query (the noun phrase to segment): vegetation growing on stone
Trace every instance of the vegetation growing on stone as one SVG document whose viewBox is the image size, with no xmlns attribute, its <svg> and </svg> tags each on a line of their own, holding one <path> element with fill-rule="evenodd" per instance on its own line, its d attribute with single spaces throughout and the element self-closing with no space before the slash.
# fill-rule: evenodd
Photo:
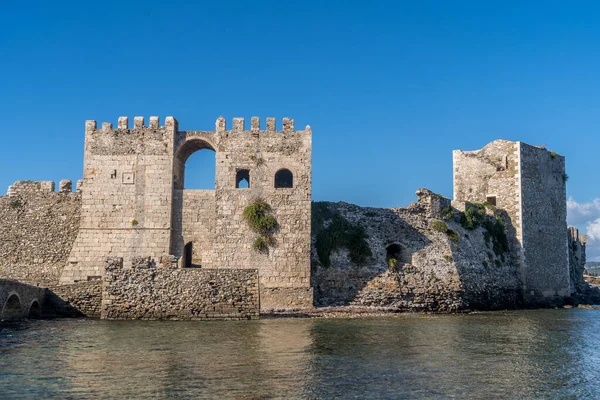
<svg viewBox="0 0 600 400">
<path fill-rule="evenodd" d="M 277 225 L 277 221 L 273 215 L 271 214 L 272 210 L 271 206 L 263 200 L 258 200 L 246 206 L 243 212 L 243 216 L 251 230 L 257 233 L 266 234 L 273 231 Z"/>
<path fill-rule="evenodd" d="M 463 228 L 470 230 L 474 230 L 478 228 L 482 224 L 486 217 L 485 209 L 485 205 L 481 203 L 471 203 L 466 206 L 465 212 L 461 213 L 460 222 Z"/>
<path fill-rule="evenodd" d="M 11 200 L 11 202 L 9 204 L 10 208 L 13 209 L 17 209 L 21 208 L 22 204 L 22 202 L 18 199 L 13 199 L 15 200 Z"/>
<path fill-rule="evenodd" d="M 137 226 L 139 223 L 138 221 L 134 219 L 134 220 L 131 221 L 131 225 L 133 226 Z"/>
<path fill-rule="evenodd" d="M 278 224 L 276 219 L 272 214 L 272 209 L 270 205 L 263 200 L 259 199 L 245 207 L 243 212 L 243 216 L 251 230 L 261 235 L 256 238 L 253 244 L 253 249 L 258 252 L 268 252 L 269 247 L 273 247 L 276 243 L 273 233 L 277 228 Z"/>
<path fill-rule="evenodd" d="M 457 232 L 452 229 L 448 228 L 446 232 L 446 233 L 448 237 L 451 241 L 457 242 L 459 237 Z"/>
<path fill-rule="evenodd" d="M 470 230 L 474 230 L 481 226 L 486 230 L 483 233 L 484 239 L 487 245 L 491 247 L 496 255 L 501 255 L 509 250 L 508 240 L 501 217 L 497 215 L 493 218 L 489 217 L 485 211 L 487 207 L 495 211 L 495 206 L 484 203 L 472 203 L 467 205 L 465 212 L 461 213 L 461 217 L 460 221 L 463 228 Z"/>
<path fill-rule="evenodd" d="M 432 229 L 438 232 L 447 234 L 448 238 L 453 241 L 456 242 L 458 241 L 458 233 L 452 229 L 447 226 L 447 224 L 441 221 L 435 220 L 437 221 L 433 221 L 432 225 Z"/>
<path fill-rule="evenodd" d="M 450 205 L 446 206 L 441 210 L 441 211 L 443 218 L 443 219 L 448 220 L 452 219 L 454 216 L 455 208 Z"/>
<path fill-rule="evenodd" d="M 398 261 L 396 258 L 392 257 L 391 257 L 387 259 L 387 262 L 389 270 L 393 272 L 398 272 Z"/>
<path fill-rule="evenodd" d="M 487 231 L 483 234 L 488 233 L 491 242 L 492 248 L 495 254 L 500 256 L 509 251 L 509 245 L 507 236 L 504 227 L 504 225 L 500 216 L 497 216 L 493 219 L 489 218 L 484 221 L 483 225 L 486 230 Z"/>
<path fill-rule="evenodd" d="M 552 151 L 551 153 L 550 151 L 550 155 L 553 159 L 554 158 L 558 156 L 558 153 L 554 151 Z"/>
<path fill-rule="evenodd" d="M 345 248 L 349 251 L 349 255 L 351 262 L 357 265 L 363 265 L 372 254 L 371 250 L 366 240 L 368 236 L 362 226 L 356 225 L 351 223 L 347 220 L 338 212 L 331 211 L 326 203 L 316 203 L 312 202 L 312 228 L 316 236 L 316 249 L 320 262 L 323 267 L 328 268 L 331 264 L 330 256 L 333 251 L 341 248 Z M 327 226 L 324 224 L 328 222 Z"/>
<path fill-rule="evenodd" d="M 263 253 L 268 251 L 269 247 L 273 247 L 276 243 L 274 237 L 270 235 L 263 235 L 256 238 L 253 244 L 253 248 L 255 251 Z"/>
<path fill-rule="evenodd" d="M 432 222 L 432 229 L 439 232 L 444 233 L 446 233 L 448 229 L 448 228 L 447 224 L 441 221 L 440 221 L 437 220 Z"/>
</svg>

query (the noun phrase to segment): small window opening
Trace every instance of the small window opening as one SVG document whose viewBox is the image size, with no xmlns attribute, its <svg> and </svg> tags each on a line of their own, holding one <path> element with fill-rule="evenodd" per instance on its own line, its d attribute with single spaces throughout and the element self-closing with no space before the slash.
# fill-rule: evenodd
<svg viewBox="0 0 600 400">
<path fill-rule="evenodd" d="M 117 170 L 113 170 L 113 172 L 111 174 L 111 179 L 116 179 L 117 177 Z"/>
<path fill-rule="evenodd" d="M 250 186 L 250 177 L 249 172 L 251 171 L 244 169 L 240 170 L 238 170 L 236 174 L 236 188 L 249 188 Z"/>
<path fill-rule="evenodd" d="M 497 204 L 496 196 L 487 196 L 486 201 L 488 203 L 494 206 L 498 205 Z"/>
<path fill-rule="evenodd" d="M 293 175 L 291 171 L 287 169 L 283 169 L 278 171 L 275 175 L 275 188 L 293 188 Z"/>
</svg>

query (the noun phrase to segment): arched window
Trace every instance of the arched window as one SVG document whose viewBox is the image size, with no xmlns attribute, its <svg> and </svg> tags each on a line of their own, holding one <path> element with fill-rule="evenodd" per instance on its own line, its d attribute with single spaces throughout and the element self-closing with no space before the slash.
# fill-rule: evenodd
<svg viewBox="0 0 600 400">
<path fill-rule="evenodd" d="M 246 169 L 242 169 L 237 171 L 236 176 L 236 188 L 249 188 L 250 186 L 250 171 Z"/>
<path fill-rule="evenodd" d="M 201 139 L 192 139 L 181 146 L 176 155 L 175 160 L 174 179 L 175 189 L 194 189 L 215 190 L 216 165 L 216 154 L 214 149 L 211 144 Z"/>
<path fill-rule="evenodd" d="M 287 169 L 280 169 L 275 175 L 275 180 L 274 187 L 277 188 L 293 188 L 293 175 L 291 171 Z"/>
</svg>

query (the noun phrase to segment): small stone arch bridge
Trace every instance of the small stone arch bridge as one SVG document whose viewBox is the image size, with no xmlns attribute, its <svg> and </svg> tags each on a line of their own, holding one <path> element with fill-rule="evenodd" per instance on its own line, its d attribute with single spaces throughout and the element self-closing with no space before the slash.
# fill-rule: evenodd
<svg viewBox="0 0 600 400">
<path fill-rule="evenodd" d="M 42 313 L 46 293 L 45 288 L 29 285 L 12 280 L 0 279 L 0 321 L 8 321 L 26 318 L 40 318 Z"/>
</svg>

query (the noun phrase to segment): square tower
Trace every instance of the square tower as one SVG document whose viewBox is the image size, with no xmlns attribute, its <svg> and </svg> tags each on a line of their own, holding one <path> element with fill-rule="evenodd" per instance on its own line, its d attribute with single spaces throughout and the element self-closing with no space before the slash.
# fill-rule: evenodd
<svg viewBox="0 0 600 400">
<path fill-rule="evenodd" d="M 565 158 L 544 148 L 523 143 L 503 140 L 497 140 L 476 151 L 465 151 L 455 150 L 453 154 L 454 200 L 475 203 L 490 203 L 505 211 L 510 219 L 513 255 L 518 264 L 524 300 L 528 303 L 549 302 L 570 295 L 567 228 L 566 217 L 566 187 Z"/>
<path fill-rule="evenodd" d="M 172 179 L 174 138 L 177 131 L 177 121 L 172 117 L 166 117 L 165 126 L 159 126 L 159 117 L 150 117 L 149 126 L 144 126 L 144 117 L 134 117 L 134 127 L 130 129 L 128 117 L 119 117 L 117 129 L 105 121 L 99 129 L 93 120 L 86 121 L 86 129 L 84 155 L 84 179 L 81 187 L 82 205 L 79 231 L 66 266 L 61 275 L 60 282 L 65 284 L 99 278 L 104 274 L 105 261 L 107 257 L 123 257 L 129 266 L 134 257 L 151 257 L 156 259 L 169 254 L 170 245 L 173 184 Z"/>
</svg>

